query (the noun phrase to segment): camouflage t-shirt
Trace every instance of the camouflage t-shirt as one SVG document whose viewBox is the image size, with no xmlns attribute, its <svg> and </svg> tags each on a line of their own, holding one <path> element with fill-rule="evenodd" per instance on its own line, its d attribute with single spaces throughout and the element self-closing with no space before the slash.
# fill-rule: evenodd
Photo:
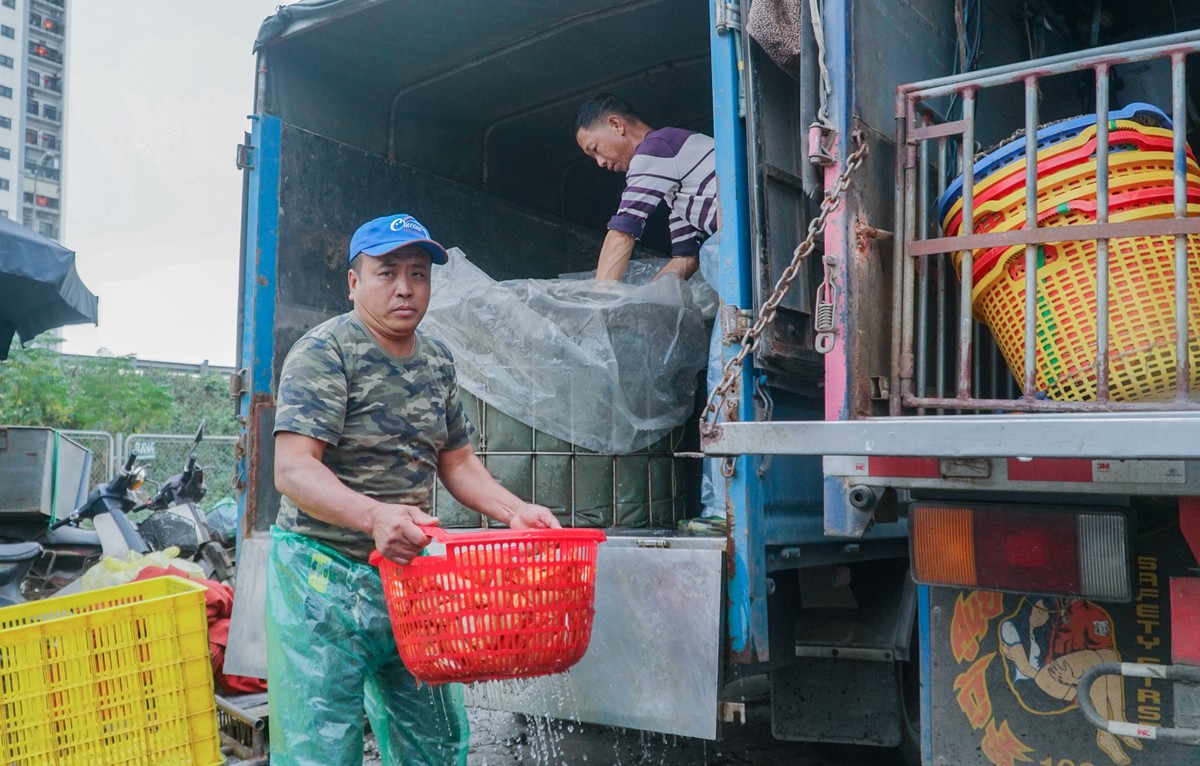
<svg viewBox="0 0 1200 766">
<path fill-rule="evenodd" d="M 318 439 L 330 445 L 323 452 L 323 463 L 349 488 L 383 502 L 408 504 L 429 511 L 439 453 L 469 445 L 472 429 L 460 402 L 452 356 L 443 343 L 417 332 L 415 349 L 409 357 L 394 357 L 380 347 L 352 311 L 315 326 L 294 344 L 283 365 L 277 398 L 274 432 L 288 431 Z M 359 560 L 365 560 L 375 545 L 370 535 L 315 519 L 285 496 L 277 520 L 277 526 L 313 537 Z"/>
</svg>

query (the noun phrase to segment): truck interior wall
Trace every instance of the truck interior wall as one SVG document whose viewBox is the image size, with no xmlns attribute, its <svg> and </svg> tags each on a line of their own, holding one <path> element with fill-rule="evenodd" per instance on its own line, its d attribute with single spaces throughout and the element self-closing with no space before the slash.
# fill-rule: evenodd
<svg viewBox="0 0 1200 766">
<path fill-rule="evenodd" d="M 623 178 L 600 169 L 580 152 L 574 141 L 573 121 L 581 102 L 600 91 L 610 91 L 630 101 L 649 124 L 712 132 L 712 99 L 707 6 L 692 0 L 636 0 L 618 3 L 572 0 L 490 3 L 484 13 L 478 4 L 461 0 L 345 3 L 326 17 L 269 42 L 261 49 L 266 73 L 265 108 L 289 124 L 550 216 L 603 233 L 621 192 Z M 649 230 L 644 244 L 663 253 L 670 250 L 664 218 Z"/>
</svg>

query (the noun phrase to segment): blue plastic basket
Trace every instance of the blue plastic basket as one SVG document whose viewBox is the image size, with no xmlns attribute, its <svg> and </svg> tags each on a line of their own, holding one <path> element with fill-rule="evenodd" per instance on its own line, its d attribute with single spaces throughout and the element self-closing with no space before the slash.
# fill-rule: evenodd
<svg viewBox="0 0 1200 766">
<path fill-rule="evenodd" d="M 1007 142 L 974 163 L 973 168 L 974 179 L 977 184 L 991 174 L 1024 156 L 1025 152 L 1025 138 L 1021 137 Z M 1037 132 L 1037 138 L 1039 150 L 1076 136 L 1084 129 L 1096 123 L 1096 114 L 1087 114 L 1040 128 Z M 1157 127 L 1172 128 L 1171 119 L 1160 109 L 1147 103 L 1133 103 L 1121 109 L 1109 113 L 1110 121 L 1136 119 L 1155 122 Z M 949 207 L 961 196 L 963 181 L 961 174 L 950 185 L 938 200 L 938 220 L 943 220 Z"/>
</svg>

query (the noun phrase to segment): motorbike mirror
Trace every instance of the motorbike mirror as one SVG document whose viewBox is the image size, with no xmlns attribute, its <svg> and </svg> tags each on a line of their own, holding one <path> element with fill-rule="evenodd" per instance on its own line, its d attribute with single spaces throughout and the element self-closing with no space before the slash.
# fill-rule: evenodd
<svg viewBox="0 0 1200 766">
<path fill-rule="evenodd" d="M 187 456 L 188 462 L 190 462 L 194 456 L 196 448 L 197 448 L 203 439 L 206 420 L 202 419 L 200 423 L 193 439 L 192 444 Z"/>
</svg>

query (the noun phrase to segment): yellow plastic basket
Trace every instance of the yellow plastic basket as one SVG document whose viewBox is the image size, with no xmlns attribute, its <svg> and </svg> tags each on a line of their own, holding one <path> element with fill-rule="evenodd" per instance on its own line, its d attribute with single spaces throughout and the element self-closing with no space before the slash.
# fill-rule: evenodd
<svg viewBox="0 0 1200 766">
<path fill-rule="evenodd" d="M 1176 356 L 1174 238 L 1169 236 L 1115 237 L 1109 241 L 1109 396 L 1114 401 L 1140 401 L 1170 398 L 1176 389 Z M 1096 246 L 1093 240 L 1069 240 L 1044 246 L 1037 276 L 1035 356 L 1035 386 L 1056 401 L 1091 401 L 1097 398 L 1096 357 Z M 975 291 L 974 311 L 990 327 L 1015 378 L 1021 383 L 1024 369 L 1025 283 L 1023 248 L 1012 248 Z M 1190 387 L 1200 388 L 1200 237 L 1187 238 Z M 1173 217 L 1173 205 L 1155 205 L 1131 211 L 1127 221 Z M 1046 225 L 1068 225 L 1094 221 L 1086 210 L 1074 210 L 1048 221 Z"/>
<path fill-rule="evenodd" d="M 204 586 L 181 578 L 164 577 L 78 594 L 0 608 L 0 763 L 21 766 L 216 766 L 222 762 L 209 652 Z"/>
</svg>

